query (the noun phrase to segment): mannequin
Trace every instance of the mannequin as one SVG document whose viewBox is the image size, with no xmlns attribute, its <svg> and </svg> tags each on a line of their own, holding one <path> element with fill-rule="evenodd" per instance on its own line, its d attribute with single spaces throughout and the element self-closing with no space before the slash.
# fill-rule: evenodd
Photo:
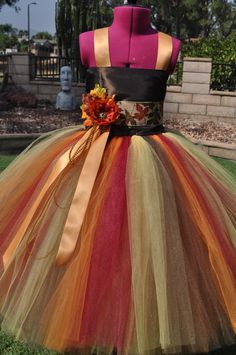
<svg viewBox="0 0 236 355">
<path fill-rule="evenodd" d="M 132 6 L 147 8 L 147 6 L 143 5 L 137 5 L 137 0 L 127 0 L 127 2 L 123 5 L 129 5 L 127 6 L 134 5 Z"/>
<path fill-rule="evenodd" d="M 151 10 L 146 7 L 142 7 L 135 4 L 129 4 L 115 7 L 113 24 L 109 28 L 109 45 L 110 49 L 111 65 L 115 67 L 125 67 L 151 69 L 155 69 L 155 64 L 158 45 L 157 32 L 151 26 Z M 94 31 L 90 31 L 81 34 L 79 39 L 80 43 L 81 60 L 85 67 L 95 67 L 96 65 L 94 50 Z M 178 39 L 172 37 L 173 47 L 171 60 L 167 70 L 170 75 L 173 72 L 177 61 L 181 43 Z"/>
</svg>

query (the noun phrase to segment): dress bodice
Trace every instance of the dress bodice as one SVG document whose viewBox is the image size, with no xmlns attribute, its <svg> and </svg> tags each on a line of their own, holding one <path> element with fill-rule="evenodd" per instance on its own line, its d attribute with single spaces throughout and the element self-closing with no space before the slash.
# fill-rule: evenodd
<svg viewBox="0 0 236 355">
<path fill-rule="evenodd" d="M 106 88 L 109 96 L 115 95 L 115 99 L 118 103 L 121 113 L 120 117 L 115 124 L 119 125 L 123 124 L 127 126 L 161 125 L 163 114 L 163 102 L 165 97 L 167 81 L 169 75 L 167 69 L 168 68 L 172 52 L 172 41 L 171 37 L 160 32 L 158 34 L 158 50 L 155 68 L 150 69 L 123 67 L 115 67 L 111 65 L 110 53 L 109 46 L 108 29 L 105 28 L 94 31 L 94 48 L 97 66 L 88 68 L 87 70 L 86 87 L 87 92 L 93 89 L 97 83 L 102 87 Z"/>
<path fill-rule="evenodd" d="M 97 68 L 90 68 L 87 70 L 86 91 L 88 92 L 94 88 L 97 83 L 102 87 L 106 88 L 109 96 L 115 95 L 115 99 L 117 102 L 121 111 L 121 114 L 119 118 L 114 124 L 119 125 L 124 124 L 129 126 L 158 125 L 162 124 L 163 110 L 163 103 L 166 92 L 166 84 L 168 77 L 168 72 L 161 70 L 155 70 L 113 67 L 101 67 Z"/>
<path fill-rule="evenodd" d="M 115 95 L 117 101 L 122 101 L 155 102 L 163 102 L 166 92 L 166 85 L 168 77 L 168 72 L 161 70 L 137 69 L 132 68 L 108 67 L 101 67 L 97 68 L 90 68 L 87 70 L 86 87 L 87 92 L 94 88 L 97 83 L 101 86 L 107 88 L 109 96 Z"/>
</svg>

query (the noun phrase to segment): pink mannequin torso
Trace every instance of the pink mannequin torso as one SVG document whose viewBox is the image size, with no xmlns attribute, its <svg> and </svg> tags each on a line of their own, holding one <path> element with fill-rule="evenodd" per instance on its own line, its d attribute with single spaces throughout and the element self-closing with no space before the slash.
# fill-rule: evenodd
<svg viewBox="0 0 236 355">
<path fill-rule="evenodd" d="M 150 24 L 150 10 L 151 9 L 133 6 L 119 6 L 114 9 L 114 20 L 112 24 L 109 28 L 109 45 L 111 66 L 118 67 L 125 67 L 151 69 L 155 69 L 156 58 L 158 49 L 157 31 L 152 28 Z M 90 31 L 81 34 L 79 39 L 80 45 L 81 60 L 85 67 L 96 67 L 96 61 L 94 51 L 94 31 Z M 181 43 L 178 39 L 172 37 L 173 49 L 171 58 L 167 72 L 172 73 L 175 67 L 177 61 Z"/>
</svg>

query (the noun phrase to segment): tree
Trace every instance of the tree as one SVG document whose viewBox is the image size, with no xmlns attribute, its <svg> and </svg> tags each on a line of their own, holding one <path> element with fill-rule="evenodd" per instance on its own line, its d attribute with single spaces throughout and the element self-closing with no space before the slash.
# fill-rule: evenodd
<svg viewBox="0 0 236 355">
<path fill-rule="evenodd" d="M 213 62 L 231 63 L 235 64 L 236 60 L 236 31 L 233 31 L 228 37 L 224 38 L 219 37 L 215 34 L 210 36 L 206 38 L 199 39 L 198 41 L 191 42 L 187 42 L 183 45 L 182 50 L 182 56 L 204 57 L 208 57 L 212 58 Z"/>
<path fill-rule="evenodd" d="M 32 35 L 32 39 L 41 39 L 52 40 L 52 35 L 46 31 L 42 31 L 37 33 L 33 36 Z"/>
<path fill-rule="evenodd" d="M 224 37 L 229 35 L 234 30 L 235 26 L 236 18 L 236 14 L 235 7 L 233 3 L 226 0 L 187 0 L 186 5 L 185 14 L 183 18 L 183 33 L 185 38 L 198 37 L 207 37 L 215 33 L 216 34 Z"/>
<path fill-rule="evenodd" d="M 14 7 L 17 12 L 19 9 L 16 5 L 16 3 L 20 0 L 0 0 L 0 12 L 2 8 L 4 5 L 7 5 L 11 7 Z"/>
<path fill-rule="evenodd" d="M 212 9 L 213 15 L 215 19 L 215 30 L 220 36 L 227 37 L 236 29 L 236 1 L 230 3 L 226 0 L 215 0 L 213 4 Z"/>
<path fill-rule="evenodd" d="M 67 57 L 69 56 L 69 52 L 71 48 L 72 37 L 72 33 L 71 12 L 71 3 L 67 0 L 61 0 L 57 2 L 56 21 L 56 29 L 58 38 L 59 48 L 61 49 L 61 53 L 62 55 Z"/>
<path fill-rule="evenodd" d="M 220 36 L 228 36 L 236 27 L 236 0 L 167 0 L 140 0 L 139 4 L 149 6 L 152 10 L 152 22 L 155 28 L 175 35 L 181 38 L 204 37 L 216 32 Z M 117 0 L 93 0 L 89 1 L 85 0 L 78 1 L 74 0 L 58 0 L 58 32 L 60 32 L 61 23 L 65 30 L 61 34 L 64 39 L 65 47 L 72 45 L 71 40 L 65 38 L 65 33 L 70 34 L 77 35 L 81 32 L 104 26 L 110 25 L 112 18 L 113 7 L 119 5 L 123 4 L 123 1 Z"/>
<path fill-rule="evenodd" d="M 236 58 L 236 31 L 235 31 L 225 38 L 222 38 L 216 35 L 212 35 L 207 38 L 203 38 L 197 41 L 193 42 L 185 43 L 182 48 L 182 56 L 203 57 L 208 57 L 212 58 L 213 63 L 228 63 L 228 65 L 213 65 L 213 68 L 211 76 L 212 87 L 216 90 L 234 90 L 236 86 L 236 64 L 235 66 Z"/>
<path fill-rule="evenodd" d="M 115 5 L 119 5 L 123 3 L 123 1 L 107 0 L 93 0 L 89 1 L 85 0 L 77 1 L 79 0 L 58 0 L 56 7 L 56 27 L 59 47 L 64 55 L 69 55 L 69 53 L 74 55 L 78 54 L 78 35 L 82 32 L 92 30 L 104 26 L 110 25 L 112 18 L 112 9 Z"/>
<path fill-rule="evenodd" d="M 0 24 L 0 50 L 4 50 L 7 48 L 11 48 L 17 45 L 18 43 L 17 33 L 17 29 L 13 28 L 12 25 L 8 24 Z"/>
<path fill-rule="evenodd" d="M 215 32 L 218 36 L 227 37 L 236 27 L 236 0 L 233 1 L 225 0 L 140 0 L 138 4 L 149 6 L 152 11 L 152 24 L 157 30 L 169 33 L 175 35 L 181 39 L 186 39 L 202 37 L 207 37 Z M 113 7 L 124 4 L 122 0 L 93 0 L 89 1 L 85 0 L 57 0 L 57 7 L 56 24 L 59 48 L 61 48 L 63 55 L 67 56 L 72 55 L 77 57 L 79 55 L 78 46 L 78 35 L 82 32 L 92 30 L 96 28 L 108 26 L 111 24 L 113 16 Z"/>
<path fill-rule="evenodd" d="M 196 37 L 205 37 L 215 33 L 220 36 L 229 36 L 236 27 L 236 0 L 232 1 L 226 0 L 153 0 L 146 1 L 144 0 L 139 2 L 152 8 L 152 21 L 154 26 L 159 30 L 173 34 L 182 39 Z"/>
</svg>

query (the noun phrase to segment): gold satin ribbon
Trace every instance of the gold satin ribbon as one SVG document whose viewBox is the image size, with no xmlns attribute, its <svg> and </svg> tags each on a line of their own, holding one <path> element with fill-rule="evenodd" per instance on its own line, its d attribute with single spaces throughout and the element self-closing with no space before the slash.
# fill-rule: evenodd
<svg viewBox="0 0 236 355">
<path fill-rule="evenodd" d="M 172 56 L 173 46 L 172 37 L 162 32 L 158 32 L 158 48 L 156 64 L 155 69 L 158 70 L 167 70 Z"/>
<path fill-rule="evenodd" d="M 40 192 L 34 200 L 28 212 L 22 222 L 19 226 L 15 236 L 5 251 L 3 255 L 3 260 L 4 270 L 6 270 L 11 260 L 14 256 L 14 253 L 21 241 L 24 236 L 27 229 L 32 222 L 32 219 L 35 213 L 45 194 L 57 178 L 67 165 L 69 161 L 69 152 L 67 151 L 58 159 L 48 177 Z M 84 136 L 77 142 L 81 145 L 88 137 L 88 132 L 86 132 Z"/>
<path fill-rule="evenodd" d="M 111 65 L 109 46 L 109 29 L 107 26 L 106 28 L 98 29 L 94 31 L 94 48 L 96 64 L 97 67 L 110 67 Z M 172 56 L 173 46 L 172 37 L 162 32 L 158 32 L 157 36 L 158 40 L 158 46 L 156 63 L 155 68 L 157 70 L 167 70 Z"/>
<path fill-rule="evenodd" d="M 109 38 L 108 27 L 105 28 L 94 30 L 94 46 L 96 65 L 98 67 L 110 67 L 111 65 L 110 57 L 109 52 Z"/>
<path fill-rule="evenodd" d="M 3 260 L 5 271 L 15 253 L 14 252 L 21 241 L 28 227 L 29 227 L 34 214 L 42 199 L 47 191 L 51 190 L 49 198 L 46 202 L 45 209 L 53 195 L 56 204 L 55 196 L 56 190 L 52 188 L 56 179 L 60 178 L 55 187 L 60 186 L 61 179 L 67 172 L 71 164 L 75 163 L 87 149 L 87 153 L 70 208 L 62 235 L 58 251 L 55 262 L 58 266 L 64 264 L 69 261 L 76 247 L 80 231 L 87 208 L 96 177 L 98 172 L 109 134 L 109 129 L 104 133 L 97 127 L 91 127 L 70 150 L 65 152 L 58 160 L 55 165 L 42 190 L 35 200 L 26 217 L 19 228 L 16 236 L 3 255 Z M 31 236 L 26 242 L 26 248 L 35 237 L 33 231 L 40 221 L 42 216 L 40 214 L 32 227 Z M 48 256 L 48 254 L 38 258 L 41 259 Z"/>
<path fill-rule="evenodd" d="M 69 211 L 62 236 L 58 252 L 56 258 L 56 265 L 60 266 L 68 262 L 73 254 L 77 244 L 84 217 L 86 212 L 96 177 L 98 172 L 105 148 L 109 134 L 109 130 L 101 134 L 97 139 L 96 135 L 90 147 L 88 152 L 82 169 L 71 205 Z"/>
</svg>

